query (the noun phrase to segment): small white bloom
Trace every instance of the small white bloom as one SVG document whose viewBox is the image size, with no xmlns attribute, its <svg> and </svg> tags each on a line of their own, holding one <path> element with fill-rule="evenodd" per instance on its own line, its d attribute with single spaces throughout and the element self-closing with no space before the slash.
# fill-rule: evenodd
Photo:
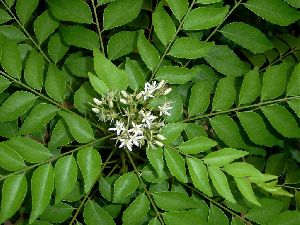
<svg viewBox="0 0 300 225">
<path fill-rule="evenodd" d="M 101 105 L 102 103 L 103 102 L 96 98 L 93 98 L 94 103 L 97 105 Z"/>
<path fill-rule="evenodd" d="M 143 116 L 142 122 L 146 124 L 147 124 L 148 128 L 151 128 L 152 122 L 158 117 L 153 115 L 152 116 L 151 111 L 145 113 L 144 111 L 140 111 L 142 116 Z"/>
<path fill-rule="evenodd" d="M 116 121 L 116 127 L 114 128 L 110 128 L 107 130 L 116 131 L 117 135 L 120 135 L 121 132 L 125 130 L 125 126 L 123 122 L 121 121 Z"/>
<path fill-rule="evenodd" d="M 163 141 L 164 140 L 166 139 L 163 135 L 157 134 L 157 138 Z"/>
<path fill-rule="evenodd" d="M 126 99 L 128 96 L 127 92 L 123 90 L 122 89 L 121 93 Z"/>
<path fill-rule="evenodd" d="M 161 147 L 165 146 L 162 144 L 164 143 L 162 143 L 158 141 L 154 141 L 155 144 Z"/>
<path fill-rule="evenodd" d="M 135 135 L 139 135 L 139 134 L 143 135 L 143 127 L 142 129 L 143 125 L 141 124 L 135 124 L 132 120 L 132 127 L 129 131 L 129 132 L 133 132 Z"/>
<path fill-rule="evenodd" d="M 100 110 L 97 108 L 92 108 L 92 111 L 96 113 L 100 113 Z"/>
<path fill-rule="evenodd" d="M 124 104 L 127 104 L 128 103 L 127 100 L 123 99 L 120 99 L 120 102 Z"/>
<path fill-rule="evenodd" d="M 169 88 L 164 91 L 164 95 L 165 95 L 169 94 L 172 90 L 173 89 Z"/>
<path fill-rule="evenodd" d="M 151 83 L 148 83 L 150 82 L 145 83 L 144 91 L 142 91 L 144 98 L 145 101 L 147 98 L 151 98 L 155 96 L 153 95 L 157 88 L 156 81 L 155 81 Z"/>
<path fill-rule="evenodd" d="M 141 145 L 141 140 L 144 139 L 144 136 L 140 135 L 142 136 L 132 135 L 129 137 L 131 141 L 134 145 L 139 146 Z"/>
<path fill-rule="evenodd" d="M 166 115 L 170 116 L 169 110 L 170 110 L 172 109 L 171 104 L 171 102 L 165 102 L 162 106 L 158 106 L 158 107 L 160 111 L 160 115 L 159 113 L 160 117 L 162 115 Z"/>
<path fill-rule="evenodd" d="M 121 142 L 121 143 L 119 147 L 122 148 L 123 147 L 127 147 L 128 149 L 128 150 L 132 151 L 132 148 L 133 144 L 131 139 L 124 138 L 123 140 L 122 138 L 118 140 Z"/>
</svg>

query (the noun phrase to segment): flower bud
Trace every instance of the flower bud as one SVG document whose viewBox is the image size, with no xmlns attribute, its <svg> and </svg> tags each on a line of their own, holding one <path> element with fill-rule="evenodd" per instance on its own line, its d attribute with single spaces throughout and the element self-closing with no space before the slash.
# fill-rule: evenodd
<svg viewBox="0 0 300 225">
<path fill-rule="evenodd" d="M 100 110 L 97 108 L 92 108 L 92 111 L 96 113 L 100 113 Z"/>
<path fill-rule="evenodd" d="M 94 103 L 97 105 L 101 105 L 102 103 L 103 102 L 96 98 L 93 98 Z"/>
<path fill-rule="evenodd" d="M 172 90 L 173 89 L 169 88 L 164 91 L 164 95 L 165 95 L 169 94 Z"/>
<path fill-rule="evenodd" d="M 142 97 L 143 93 L 144 92 L 140 92 L 136 97 L 137 101 L 138 100 Z"/>
<path fill-rule="evenodd" d="M 163 143 L 159 142 L 160 141 L 155 141 L 154 143 L 159 146 L 162 147 L 164 146 Z"/>
<path fill-rule="evenodd" d="M 123 90 L 122 89 L 121 93 L 126 99 L 128 96 L 127 92 Z"/>
<path fill-rule="evenodd" d="M 113 108 L 113 102 L 111 100 L 109 103 L 109 107 L 112 108 Z"/>
<path fill-rule="evenodd" d="M 120 99 L 120 102 L 124 104 L 127 104 L 128 103 L 127 100 L 123 99 Z"/>
<path fill-rule="evenodd" d="M 165 81 L 164 80 L 160 81 L 160 82 L 157 87 L 157 89 L 158 89 L 162 88 L 165 84 Z"/>
<path fill-rule="evenodd" d="M 166 139 L 163 135 L 157 134 L 157 138 L 163 141 L 164 140 Z"/>
</svg>

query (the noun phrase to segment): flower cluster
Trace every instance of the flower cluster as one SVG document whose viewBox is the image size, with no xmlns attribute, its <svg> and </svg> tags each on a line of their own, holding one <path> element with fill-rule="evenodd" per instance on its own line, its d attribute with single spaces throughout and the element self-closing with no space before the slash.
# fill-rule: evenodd
<svg viewBox="0 0 300 225">
<path fill-rule="evenodd" d="M 163 103 L 156 107 L 151 107 L 151 102 L 156 99 L 161 98 L 166 95 L 171 91 L 171 88 L 166 88 L 166 84 L 165 81 L 158 82 L 154 81 L 150 83 L 147 81 L 143 90 L 139 92 L 131 93 L 124 91 L 111 91 L 104 95 L 103 95 L 101 99 L 94 98 L 93 101 L 94 101 L 92 111 L 97 114 L 99 120 L 111 123 L 112 127 L 107 130 L 113 131 L 117 134 L 116 140 L 120 147 L 124 147 L 131 151 L 132 151 L 134 146 L 140 147 L 146 144 L 153 147 L 158 146 L 163 146 L 162 142 L 165 138 L 160 133 L 161 128 L 165 125 L 163 115 L 169 116 L 172 108 L 172 102 L 163 98 Z"/>
</svg>

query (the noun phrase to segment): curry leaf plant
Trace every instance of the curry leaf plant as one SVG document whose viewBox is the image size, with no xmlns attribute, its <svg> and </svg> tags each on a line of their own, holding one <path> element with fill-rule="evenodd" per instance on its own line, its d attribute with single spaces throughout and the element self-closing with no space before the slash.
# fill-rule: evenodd
<svg viewBox="0 0 300 225">
<path fill-rule="evenodd" d="M 0 224 L 44 225 L 59 224 L 81 225 L 257 225 L 300 225 L 300 155 L 299 151 L 300 83 L 300 0 L 0 0 Z"/>
</svg>

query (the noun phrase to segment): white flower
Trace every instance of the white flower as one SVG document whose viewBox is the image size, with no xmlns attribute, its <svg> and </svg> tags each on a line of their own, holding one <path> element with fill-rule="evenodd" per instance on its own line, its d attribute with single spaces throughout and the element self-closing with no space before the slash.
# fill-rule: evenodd
<svg viewBox="0 0 300 225">
<path fill-rule="evenodd" d="M 102 103 L 103 102 L 96 98 L 93 98 L 94 103 L 97 105 L 101 105 Z"/>
<path fill-rule="evenodd" d="M 144 91 L 142 91 L 144 98 L 145 101 L 147 98 L 151 98 L 155 96 L 152 94 L 156 91 L 157 87 L 155 80 L 154 83 L 153 81 L 151 85 L 149 82 L 145 83 Z"/>
<path fill-rule="evenodd" d="M 110 128 L 107 130 L 116 131 L 117 135 L 120 135 L 121 132 L 125 130 L 125 127 L 123 122 L 121 121 L 116 121 L 116 127 L 114 128 Z"/>
<path fill-rule="evenodd" d="M 143 118 L 142 121 L 143 123 L 147 124 L 147 125 L 150 130 L 153 121 L 158 117 L 153 115 L 152 116 L 151 111 L 145 113 L 144 111 L 140 111 L 141 114 Z"/>
<path fill-rule="evenodd" d="M 136 135 L 132 135 L 129 137 L 131 141 L 134 145 L 139 146 L 141 145 L 141 140 L 145 138 L 144 137 L 143 135 L 140 136 Z"/>
<path fill-rule="evenodd" d="M 100 113 L 100 110 L 97 108 L 92 108 L 92 111 L 96 113 Z"/>
<path fill-rule="evenodd" d="M 143 125 L 141 124 L 135 124 L 132 120 L 132 127 L 129 131 L 129 132 L 133 132 L 135 135 L 139 135 L 139 134 L 143 135 L 143 128 L 142 130 Z"/>
<path fill-rule="evenodd" d="M 132 151 L 132 148 L 133 144 L 131 139 L 125 138 L 120 138 L 119 140 L 121 143 L 119 147 L 122 148 L 123 147 L 127 147 L 128 149 L 128 150 Z"/>
<path fill-rule="evenodd" d="M 158 106 L 159 110 L 160 110 L 160 114 L 159 114 L 160 116 L 165 115 L 171 116 L 170 115 L 169 110 L 170 110 L 172 109 L 171 104 L 171 102 L 165 102 L 162 106 Z"/>
</svg>

